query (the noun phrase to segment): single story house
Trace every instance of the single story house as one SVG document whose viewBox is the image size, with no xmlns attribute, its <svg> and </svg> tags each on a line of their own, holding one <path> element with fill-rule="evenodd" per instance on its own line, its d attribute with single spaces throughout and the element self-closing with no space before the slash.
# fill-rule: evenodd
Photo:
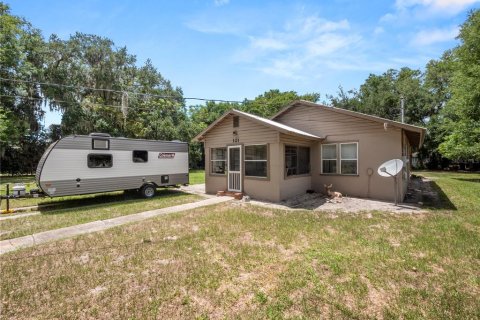
<svg viewBox="0 0 480 320">
<path fill-rule="evenodd" d="M 242 192 L 252 198 L 277 202 L 304 193 L 309 189 L 324 193 L 324 184 L 333 184 L 333 190 L 341 192 L 345 196 L 365 197 L 394 201 L 394 188 L 393 179 L 380 176 L 377 172 L 378 167 L 384 162 L 391 159 L 403 159 L 405 164 L 403 171 L 398 176 L 398 199 L 404 199 L 410 174 L 410 162 L 412 151 L 421 147 L 426 132 L 424 128 L 360 113 L 299 100 L 294 102 L 269 119 L 264 118 L 237 110 L 229 110 L 193 139 L 204 143 L 206 192 L 213 194 L 219 191 Z"/>
</svg>

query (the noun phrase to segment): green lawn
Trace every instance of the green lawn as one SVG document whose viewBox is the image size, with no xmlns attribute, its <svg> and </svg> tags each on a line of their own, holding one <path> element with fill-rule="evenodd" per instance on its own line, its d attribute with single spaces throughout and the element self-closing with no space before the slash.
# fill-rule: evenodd
<svg viewBox="0 0 480 320">
<path fill-rule="evenodd" d="M 204 184 L 205 182 L 205 171 L 203 170 L 190 170 L 189 176 L 190 180 L 190 184 Z"/>
<path fill-rule="evenodd" d="M 174 189 L 159 189 L 156 196 L 151 199 L 143 199 L 134 194 L 124 194 L 123 192 L 106 194 L 102 194 L 71 200 L 65 206 L 67 207 L 62 209 L 43 210 L 41 214 L 27 217 L 0 221 L 0 240 L 9 239 L 40 232 L 93 221 L 107 219 L 139 212 L 167 207 L 200 200 L 200 196 L 193 195 L 184 193 Z M 80 207 L 70 208 L 75 205 Z"/>
<path fill-rule="evenodd" d="M 372 215 L 274 210 L 234 202 L 161 217 L 96 233 L 10 253 L 1 257 L 0 266 L 2 273 L 0 280 L 2 316 L 6 318 L 108 318 L 135 319 L 175 318 L 314 319 L 375 319 L 479 319 L 480 312 L 480 174 L 422 173 L 434 180 L 435 186 L 443 191 L 444 203 L 451 203 L 453 210 L 437 209 L 421 214 L 393 214 L 375 211 Z"/>
<path fill-rule="evenodd" d="M 97 198 L 99 194 L 89 195 L 72 196 L 49 198 L 50 197 L 42 198 L 34 198 L 12 199 L 10 201 L 10 207 L 14 208 L 38 205 L 53 204 L 67 200 L 73 204 L 77 203 L 81 203 L 83 199 L 90 199 L 87 201 L 92 201 L 93 198 Z M 6 184 L 10 184 L 10 191 L 12 194 L 12 188 L 14 183 L 24 183 L 28 192 L 32 188 L 37 188 L 35 181 L 35 177 L 31 175 L 27 176 L 16 176 L 12 177 L 6 176 L 0 176 L 0 193 L 5 196 Z M 200 184 L 205 183 L 204 170 L 190 170 L 190 184 Z M 110 196 L 122 194 L 121 192 L 102 193 L 101 195 Z M 6 209 L 6 201 L 4 200 L 1 204 L 0 209 Z M 117 202 L 117 199 L 113 200 Z"/>
</svg>

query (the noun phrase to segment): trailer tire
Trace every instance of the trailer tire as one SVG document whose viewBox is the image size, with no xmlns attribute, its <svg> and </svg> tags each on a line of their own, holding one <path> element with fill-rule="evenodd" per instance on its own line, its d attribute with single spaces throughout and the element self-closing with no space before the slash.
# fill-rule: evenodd
<svg viewBox="0 0 480 320">
<path fill-rule="evenodd" d="M 151 198 L 155 196 L 156 188 L 157 187 L 153 184 L 144 184 L 140 190 L 140 192 L 141 196 L 145 198 Z"/>
</svg>

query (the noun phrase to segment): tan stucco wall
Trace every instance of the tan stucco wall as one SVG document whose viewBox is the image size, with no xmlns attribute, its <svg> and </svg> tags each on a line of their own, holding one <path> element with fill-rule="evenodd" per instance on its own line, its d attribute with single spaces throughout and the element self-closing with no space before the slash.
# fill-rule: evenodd
<svg viewBox="0 0 480 320">
<path fill-rule="evenodd" d="M 243 182 L 242 187 L 245 194 L 250 196 L 254 199 L 264 200 L 276 202 L 280 200 L 279 182 L 280 176 L 279 171 L 282 165 L 278 156 L 279 152 L 279 132 L 248 120 L 244 118 L 240 118 L 239 127 L 233 129 L 233 117 L 229 116 L 207 133 L 205 137 L 205 150 L 206 192 L 210 194 L 214 194 L 218 191 L 223 190 L 227 190 L 227 175 L 212 175 L 210 165 L 210 148 L 225 147 L 229 145 L 242 145 L 242 170 Z M 244 177 L 244 163 L 243 165 L 244 146 L 250 144 L 268 144 L 268 161 L 269 165 L 267 178 L 252 178 Z M 233 131 L 237 131 L 238 142 L 233 142 Z"/>
<path fill-rule="evenodd" d="M 310 147 L 310 162 L 312 166 L 312 156 L 313 152 L 312 147 L 315 144 L 310 141 L 285 135 L 286 134 L 280 134 L 280 142 L 281 142 L 279 150 L 280 152 L 278 156 L 281 162 L 281 165 L 279 173 L 280 177 L 280 200 L 284 200 L 298 195 L 305 194 L 307 190 L 312 188 L 312 171 L 309 175 L 296 176 L 292 176 L 286 177 L 284 168 L 285 168 L 285 145 L 294 146 L 305 146 Z"/>
<path fill-rule="evenodd" d="M 306 192 L 307 189 L 313 189 L 319 192 L 324 192 L 324 184 L 334 184 L 334 190 L 339 191 L 348 196 L 367 197 L 384 200 L 393 201 L 393 179 L 379 176 L 377 170 L 380 164 L 388 160 L 396 158 L 402 159 L 402 145 L 407 139 L 402 137 L 402 130 L 390 126 L 386 128 L 380 123 L 310 107 L 299 106 L 280 116 L 277 121 L 314 134 L 327 137 L 323 142 L 314 142 L 282 134 L 275 130 L 253 122 L 241 117 L 239 128 L 233 128 L 233 117 L 229 116 L 219 123 L 206 134 L 205 138 L 206 192 L 213 194 L 220 190 L 227 190 L 227 175 L 216 176 L 210 174 L 210 148 L 238 144 L 242 145 L 267 143 L 269 150 L 269 173 L 267 179 L 253 179 L 243 177 L 243 192 L 253 198 L 277 202 Z M 324 175 L 320 174 L 321 166 L 321 143 L 338 143 L 340 142 L 358 142 L 358 175 L 354 176 L 338 175 Z M 310 146 L 311 164 L 311 175 L 288 177 L 284 176 L 285 159 L 284 152 L 285 145 L 299 145 Z M 399 174 L 398 185 L 399 199 L 402 199 L 405 193 L 406 184 Z M 233 131 L 237 131 L 239 142 L 233 143 Z M 367 174 L 368 167 L 374 171 L 373 175 L 369 178 Z"/>
<path fill-rule="evenodd" d="M 319 192 L 324 192 L 324 184 L 334 184 L 333 189 L 348 196 L 365 197 L 370 196 L 370 198 L 392 201 L 394 200 L 394 191 L 393 179 L 379 176 L 377 172 L 378 167 L 385 161 L 396 158 L 402 159 L 402 130 L 389 126 L 386 130 L 382 124 L 318 108 L 303 106 L 297 106 L 275 120 L 308 132 L 327 137 L 322 143 L 358 142 L 358 175 L 354 176 L 340 175 L 321 175 L 321 151 L 320 142 L 315 143 L 311 148 L 312 182 L 311 188 Z M 401 175 L 398 175 L 399 198 L 403 198 L 404 192 Z M 373 169 L 374 173 L 369 179 L 367 172 L 368 167 Z"/>
</svg>

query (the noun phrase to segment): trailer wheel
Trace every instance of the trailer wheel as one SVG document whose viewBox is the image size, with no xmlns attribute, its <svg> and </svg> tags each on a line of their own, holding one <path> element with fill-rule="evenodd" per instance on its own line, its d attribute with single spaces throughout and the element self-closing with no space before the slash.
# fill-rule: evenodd
<svg viewBox="0 0 480 320">
<path fill-rule="evenodd" d="M 145 184 L 140 190 L 140 194 L 145 198 L 150 198 L 154 197 L 156 190 L 156 189 L 155 185 L 151 184 Z"/>
</svg>

